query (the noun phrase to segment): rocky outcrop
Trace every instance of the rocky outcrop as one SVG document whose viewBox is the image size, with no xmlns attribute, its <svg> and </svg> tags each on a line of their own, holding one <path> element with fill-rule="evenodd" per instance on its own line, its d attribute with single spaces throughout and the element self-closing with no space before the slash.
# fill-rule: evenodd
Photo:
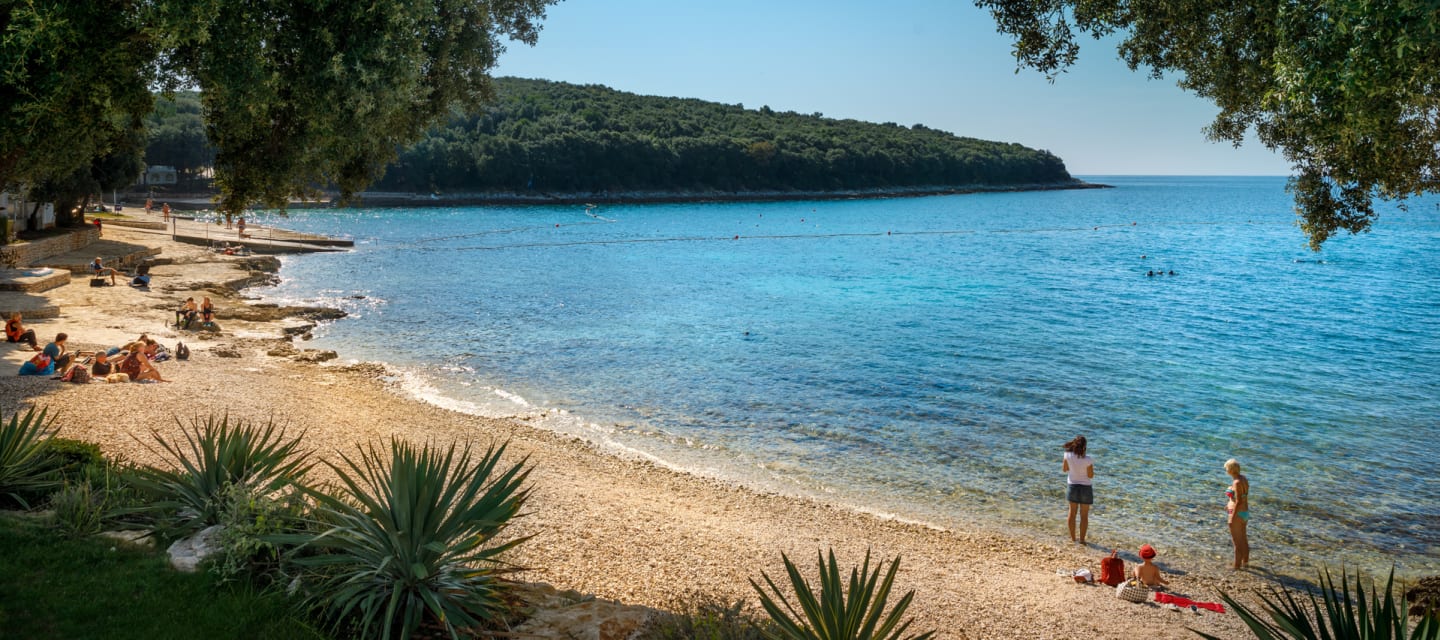
<svg viewBox="0 0 1440 640">
<path fill-rule="evenodd" d="M 1416 586 L 1406 591 L 1405 598 L 1411 605 L 1409 612 L 1412 616 L 1428 615 L 1440 617 L 1440 575 L 1420 579 Z"/>
<path fill-rule="evenodd" d="M 514 636 L 562 640 L 627 640 L 636 636 L 655 612 L 645 607 L 629 605 L 584 595 L 574 591 L 559 591 L 546 583 L 522 584 L 517 590 L 517 594 L 531 609 L 529 619 L 513 630 Z"/>
</svg>

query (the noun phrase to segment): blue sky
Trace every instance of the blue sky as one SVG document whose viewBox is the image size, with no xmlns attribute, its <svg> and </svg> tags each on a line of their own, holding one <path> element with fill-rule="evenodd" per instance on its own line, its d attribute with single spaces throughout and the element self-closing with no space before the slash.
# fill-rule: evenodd
<svg viewBox="0 0 1440 640">
<path fill-rule="evenodd" d="M 1149 80 L 1145 72 L 1131 72 L 1117 58 L 1113 44 L 1085 39 L 1078 64 L 1051 84 L 1039 73 L 1026 69 L 1017 74 L 1009 40 L 997 34 L 990 16 L 965 0 L 892 0 L 884 3 L 847 0 L 567 0 L 550 8 L 536 47 L 511 43 L 494 74 L 603 85 L 640 94 L 685 97 L 862 120 L 926 125 L 962 135 L 1023 144 L 1056 152 L 1073 174 L 1287 175 L 1290 165 L 1254 140 L 1241 148 L 1205 140 L 1202 130 L 1217 111 L 1209 102 L 1180 90 L 1171 79 Z"/>
</svg>

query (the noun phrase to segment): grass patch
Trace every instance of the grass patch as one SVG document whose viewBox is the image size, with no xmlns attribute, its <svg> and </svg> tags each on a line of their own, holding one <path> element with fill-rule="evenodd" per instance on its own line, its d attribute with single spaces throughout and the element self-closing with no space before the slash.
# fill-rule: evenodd
<svg viewBox="0 0 1440 640">
<path fill-rule="evenodd" d="M 170 570 L 162 553 L 116 547 L 112 541 L 94 538 L 66 540 L 59 537 L 47 517 L 0 511 L 0 621 L 0 636 L 8 640 L 35 638 L 178 639 L 289 639 L 326 638 L 297 614 L 281 594 L 217 585 L 209 573 L 183 574 Z"/>
</svg>

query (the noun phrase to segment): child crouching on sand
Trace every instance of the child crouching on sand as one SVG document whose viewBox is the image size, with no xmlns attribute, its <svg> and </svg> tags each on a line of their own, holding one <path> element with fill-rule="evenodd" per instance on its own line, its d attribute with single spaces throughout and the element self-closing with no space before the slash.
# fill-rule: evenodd
<svg viewBox="0 0 1440 640">
<path fill-rule="evenodd" d="M 1143 544 L 1138 553 L 1143 561 L 1141 565 L 1137 566 L 1134 573 L 1134 577 L 1147 587 L 1153 589 L 1162 589 L 1169 582 L 1163 578 L 1157 565 L 1152 562 L 1153 558 L 1157 555 L 1155 550 L 1150 544 Z"/>
</svg>

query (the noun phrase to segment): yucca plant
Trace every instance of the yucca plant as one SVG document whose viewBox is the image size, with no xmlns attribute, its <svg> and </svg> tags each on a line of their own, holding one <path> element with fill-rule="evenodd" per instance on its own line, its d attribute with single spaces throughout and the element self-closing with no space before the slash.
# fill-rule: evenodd
<svg viewBox="0 0 1440 640">
<path fill-rule="evenodd" d="M 185 440 L 171 442 L 157 432 L 151 433 L 161 450 L 156 452 L 170 459 L 174 469 L 139 468 L 132 479 L 138 488 L 160 498 L 148 508 L 151 513 L 174 514 L 174 533 L 185 534 L 218 523 L 225 506 L 226 495 L 232 486 L 246 486 L 256 495 L 268 495 L 298 482 L 314 464 L 306 460 L 308 453 L 300 448 L 300 436 L 287 440 L 284 428 L 270 421 L 262 425 L 241 420 L 232 421 L 227 414 L 217 420 L 213 415 L 203 420 L 194 418 L 189 428 L 180 425 Z"/>
<path fill-rule="evenodd" d="M 788 556 L 782 556 L 800 611 L 769 576 L 762 572 L 762 577 L 774 598 L 752 579 L 750 583 L 760 596 L 762 606 L 777 626 L 766 630 L 767 637 L 779 640 L 900 640 L 914 620 L 901 621 L 914 596 L 914 591 L 907 592 L 886 615 L 885 608 L 900 565 L 900 557 L 896 556 L 882 582 L 879 577 L 884 565 L 883 561 L 870 571 L 870 554 L 867 550 L 863 565 L 857 569 L 852 567 L 847 590 L 831 548 L 828 559 L 817 552 L 820 587 L 818 597 Z M 931 631 L 910 637 L 906 640 L 928 640 L 935 632 Z"/>
<path fill-rule="evenodd" d="M 315 522 L 318 533 L 274 536 L 278 543 L 300 544 L 293 562 L 314 571 L 306 585 L 308 602 L 327 611 L 337 624 L 357 624 L 369 636 L 409 638 L 423 623 L 442 625 L 454 639 L 459 628 L 475 627 L 497 619 L 506 609 L 499 577 L 506 570 L 499 556 L 527 538 L 496 544 L 496 537 L 518 513 L 530 493 L 521 487 L 529 473 L 525 459 L 502 471 L 499 464 L 506 446 L 492 447 L 475 460 L 468 445 L 438 450 L 392 439 L 387 456 L 373 446 L 363 447 L 357 460 L 342 456 L 342 464 L 325 463 L 334 470 L 347 495 L 335 496 L 319 490 L 308 490 L 317 507 Z"/>
<path fill-rule="evenodd" d="M 47 408 L 38 412 L 32 407 L 21 418 L 18 412 L 12 414 L 8 422 L 0 420 L 0 498 L 7 498 L 25 508 L 30 508 L 29 498 L 42 497 L 49 491 L 60 486 L 61 480 L 51 457 L 45 453 L 45 446 L 58 430 L 53 428 L 54 417 L 47 420 Z"/>
<path fill-rule="evenodd" d="M 1338 589 L 1327 568 L 1319 578 L 1321 597 L 1309 593 L 1308 605 L 1288 587 L 1260 594 L 1264 617 L 1222 592 L 1221 597 L 1244 622 L 1259 640 L 1278 640 L 1284 638 L 1299 640 L 1440 640 L 1440 619 L 1430 616 L 1423 617 L 1411 629 L 1408 610 L 1403 600 L 1394 597 L 1394 571 L 1392 567 L 1382 595 L 1372 582 L 1368 599 L 1359 571 L 1354 574 L 1354 595 L 1352 599 L 1348 572 L 1343 571 Z M 1218 640 L 1215 636 L 1196 631 L 1202 637 Z"/>
</svg>

